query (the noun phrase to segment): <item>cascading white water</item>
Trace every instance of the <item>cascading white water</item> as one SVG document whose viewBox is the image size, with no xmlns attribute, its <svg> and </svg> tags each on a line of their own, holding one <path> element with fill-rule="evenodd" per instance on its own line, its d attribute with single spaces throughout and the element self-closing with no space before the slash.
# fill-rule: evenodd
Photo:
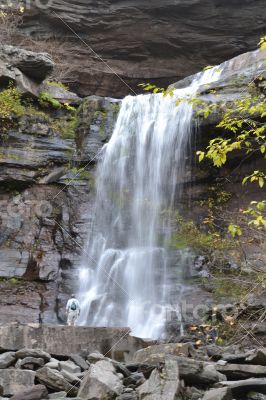
<svg viewBox="0 0 266 400">
<path fill-rule="evenodd" d="M 171 232 L 170 218 L 165 217 L 175 208 L 182 191 L 182 183 L 186 177 L 186 159 L 190 147 L 193 107 L 186 101 L 176 104 L 177 98 L 191 97 L 196 91 L 199 85 L 216 80 L 220 74 L 215 68 L 198 75 L 189 88 L 176 90 L 173 97 L 160 94 L 150 95 L 128 96 L 123 101 L 114 132 L 109 142 L 103 149 L 103 158 L 98 167 L 97 192 L 94 224 L 84 251 L 83 264 L 80 270 L 80 296 L 82 303 L 81 323 L 96 326 L 129 326 L 136 336 L 157 338 L 163 335 L 167 310 L 173 291 L 177 302 L 183 292 L 181 282 L 173 288 L 170 278 L 173 267 L 166 244 Z"/>
</svg>

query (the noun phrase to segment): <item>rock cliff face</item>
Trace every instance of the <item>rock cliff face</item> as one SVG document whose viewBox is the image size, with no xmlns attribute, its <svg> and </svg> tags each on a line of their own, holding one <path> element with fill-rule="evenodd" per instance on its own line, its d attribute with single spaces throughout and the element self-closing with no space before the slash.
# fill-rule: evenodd
<svg viewBox="0 0 266 400">
<path fill-rule="evenodd" d="M 111 134 L 119 108 L 119 101 L 94 97 L 85 99 L 75 114 L 73 121 L 76 127 L 76 135 L 70 132 L 71 115 L 65 110 L 44 107 L 41 111 L 38 107 L 37 95 L 40 90 L 52 90 L 53 96 L 63 100 L 72 95 L 58 87 L 34 81 L 35 63 L 41 64 L 39 69 L 44 71 L 48 60 L 41 54 L 31 53 L 20 70 L 20 65 L 16 66 L 25 53 L 19 49 L 11 48 L 13 57 L 8 58 L 8 53 L 4 51 L 0 60 L 3 66 L 0 75 L 0 81 L 3 89 L 8 80 L 14 83 L 26 95 L 35 96 L 30 105 L 22 116 L 13 118 L 7 129 L 2 118 L 0 129 L 0 254 L 1 322 L 9 321 L 30 322 L 55 322 L 64 319 L 64 306 L 67 296 L 77 289 L 77 272 L 83 245 L 92 216 L 92 205 L 94 193 L 94 168 L 98 152 Z M 22 86 L 26 81 L 34 84 L 34 92 L 31 85 Z M 7 75 L 5 71 L 14 71 L 14 76 Z M 73 96 L 71 101 L 78 102 L 78 97 Z"/>
<path fill-rule="evenodd" d="M 89 95 L 93 94 L 118 97 L 128 94 L 130 90 L 114 73 L 119 74 L 134 90 L 138 90 L 137 84 L 144 81 L 151 81 L 166 85 L 198 71 L 207 65 L 214 65 L 239 54 L 255 48 L 259 38 L 264 34 L 265 23 L 264 0 L 249 1 L 235 0 L 229 2 L 225 0 L 155 0 L 148 2 L 137 0 L 101 1 L 85 0 L 73 1 L 52 0 L 41 4 L 48 4 L 38 8 L 31 1 L 24 20 L 23 31 L 34 38 L 41 39 L 58 38 L 67 41 L 68 45 L 57 49 L 72 67 L 72 72 L 69 81 L 81 95 Z M 87 45 L 77 38 L 71 28 L 87 43 Z M 110 66 L 112 70 L 100 60 L 94 51 Z"/>
<path fill-rule="evenodd" d="M 92 220 L 95 183 L 95 164 L 100 155 L 101 148 L 111 135 L 120 105 L 120 100 L 92 96 L 81 100 L 76 98 L 75 130 L 70 130 L 67 111 L 63 109 L 27 110 L 24 115 L 14 119 L 15 124 L 5 132 L 1 124 L 0 163 L 0 280 L 1 322 L 37 322 L 52 323 L 65 321 L 64 308 L 68 296 L 77 289 L 78 279 L 78 267 L 81 261 L 82 249 Z M 241 165 L 227 180 L 228 170 L 220 173 L 209 168 L 195 167 L 193 174 L 193 181 L 189 183 L 183 199 L 184 210 L 189 201 L 192 206 L 186 213 L 197 222 L 208 216 L 206 204 L 218 187 L 216 183 L 224 179 L 227 183 L 221 190 L 231 192 L 232 198 L 226 206 L 231 212 L 247 205 L 249 201 L 258 199 L 256 188 L 249 192 L 241 184 L 241 178 L 245 172 L 245 165 Z M 249 82 L 265 71 L 265 60 L 262 53 L 257 52 L 244 55 L 232 61 L 231 66 L 223 80 L 216 82 L 214 86 L 201 88 L 200 96 L 210 102 L 225 102 L 247 94 Z M 237 261 L 237 268 L 248 268 L 250 260 L 260 272 L 264 268 L 265 256 L 254 243 L 245 247 L 244 257 Z M 217 114 L 214 119 L 206 120 L 198 133 L 200 141 L 207 141 L 217 120 Z M 189 291 L 188 295 L 193 304 L 208 298 L 211 304 L 211 294 L 209 288 L 203 294 L 199 284 L 193 291 L 193 300 Z M 263 298 L 257 299 L 252 299 L 253 310 L 265 306 Z M 235 256 L 228 254 L 228 265 L 236 265 Z M 199 276 L 190 265 L 191 271 L 186 275 Z M 31 80 L 29 64 L 25 76 Z M 198 269 L 204 270 L 204 259 Z M 181 86 L 187 83 L 181 82 L 175 86 Z M 217 254 L 217 266 L 220 256 Z M 213 95 L 213 88 L 217 93 Z M 262 332 L 266 332 L 263 325 Z M 6 62 L 4 56 L 2 63 Z"/>
</svg>

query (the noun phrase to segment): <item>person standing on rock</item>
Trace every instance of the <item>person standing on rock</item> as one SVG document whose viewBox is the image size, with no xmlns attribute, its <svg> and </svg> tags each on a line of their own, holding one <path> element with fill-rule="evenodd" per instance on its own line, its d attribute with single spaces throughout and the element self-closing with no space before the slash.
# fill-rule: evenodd
<svg viewBox="0 0 266 400">
<path fill-rule="evenodd" d="M 71 297 L 68 301 L 66 307 L 67 318 L 67 322 L 68 326 L 75 326 L 78 318 L 79 317 L 81 308 L 80 307 L 79 301 L 76 299 L 74 294 L 73 293 Z"/>
</svg>

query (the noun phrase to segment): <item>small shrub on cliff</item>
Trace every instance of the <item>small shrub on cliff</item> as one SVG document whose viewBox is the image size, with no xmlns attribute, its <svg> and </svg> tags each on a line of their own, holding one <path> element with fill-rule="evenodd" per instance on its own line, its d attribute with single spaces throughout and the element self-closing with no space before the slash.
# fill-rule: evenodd
<svg viewBox="0 0 266 400">
<path fill-rule="evenodd" d="M 1 133 L 4 134 L 16 124 L 17 118 L 23 115 L 25 111 L 25 108 L 22 102 L 21 95 L 20 91 L 16 88 L 11 86 L 6 89 L 0 92 L 0 109 Z"/>
<path fill-rule="evenodd" d="M 197 152 L 200 163 L 205 159 L 210 160 L 214 167 L 220 168 L 224 166 L 228 160 L 229 154 L 235 152 L 245 155 L 246 159 L 253 157 L 266 159 L 266 101 L 264 93 L 234 101 L 223 114 L 221 120 L 216 128 L 222 129 L 226 137 L 220 135 L 211 140 L 205 150 Z M 265 205 L 264 202 L 260 202 L 254 207 L 255 202 L 251 202 L 249 209 L 242 211 L 251 217 L 249 223 L 260 229 L 266 229 Z M 263 171 L 255 170 L 257 171 L 251 171 L 249 175 L 243 178 L 243 185 L 250 183 L 257 183 L 260 188 L 264 186 L 266 175 Z M 237 225 L 233 223 L 228 226 L 229 233 L 234 237 L 241 236 L 243 230 Z"/>
<path fill-rule="evenodd" d="M 70 91 L 69 90 L 68 86 L 64 84 L 61 82 L 56 81 L 52 81 L 48 80 L 50 81 L 46 81 L 47 85 L 54 87 L 56 87 L 60 89 L 62 89 L 66 91 Z"/>
<path fill-rule="evenodd" d="M 52 97 L 49 93 L 45 92 L 41 92 L 39 95 L 39 102 L 42 107 L 47 108 L 51 107 L 55 109 L 57 109 L 61 108 L 61 106 L 60 102 Z"/>
<path fill-rule="evenodd" d="M 4 119 L 5 118 L 10 118 L 14 115 L 19 116 L 23 115 L 25 108 L 22 103 L 21 98 L 21 94 L 19 90 L 16 88 L 11 86 L 1 92 L 0 93 L 0 117 Z"/>
<path fill-rule="evenodd" d="M 67 139 L 74 139 L 76 134 L 76 130 L 78 123 L 78 119 L 76 109 L 75 111 L 71 111 L 71 113 L 67 116 L 56 119 L 51 120 L 50 124 L 49 124 L 54 132 L 59 133 L 62 138 Z"/>
<path fill-rule="evenodd" d="M 204 232 L 199 229 L 193 221 L 187 220 L 181 216 L 177 213 L 176 215 L 177 229 L 175 233 L 170 242 L 170 247 L 179 248 L 189 247 L 203 254 L 209 254 L 213 252 L 213 249 L 224 251 L 232 248 L 232 243 L 226 239 L 222 237 L 218 232 L 212 231 Z"/>
</svg>

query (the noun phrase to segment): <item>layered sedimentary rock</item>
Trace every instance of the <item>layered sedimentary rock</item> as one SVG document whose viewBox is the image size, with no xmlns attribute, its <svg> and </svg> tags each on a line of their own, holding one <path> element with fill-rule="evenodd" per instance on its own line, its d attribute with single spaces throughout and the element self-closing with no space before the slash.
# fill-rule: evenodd
<svg viewBox="0 0 266 400">
<path fill-rule="evenodd" d="M 0 278 L 1 322 L 65 322 L 64 307 L 68 296 L 78 288 L 78 269 L 80 265 L 83 246 L 92 222 L 95 182 L 95 164 L 101 156 L 101 148 L 109 139 L 119 112 L 120 102 L 113 99 L 91 96 L 82 101 L 77 110 L 75 132 L 69 132 L 69 125 L 63 131 L 59 129 L 65 122 L 66 115 L 62 109 L 52 110 L 50 114 L 26 114 L 19 118 L 14 127 L 4 134 L 0 149 L 0 229 Z M 248 91 L 248 85 L 258 74 L 263 76 L 265 61 L 262 54 L 258 52 L 244 55 L 224 66 L 228 69 L 224 78 L 210 87 L 201 87 L 200 96 L 210 102 L 229 101 L 233 98 L 246 95 Z M 210 187 L 219 179 L 224 179 L 223 173 L 197 165 L 193 173 L 193 180 L 186 189 L 182 207 L 192 201 L 193 207 L 186 211 L 187 216 L 197 222 L 208 216 L 208 209 L 199 203 L 203 198 L 205 202 L 212 194 Z M 241 184 L 241 179 L 249 170 L 245 163 L 230 179 L 223 190 L 230 192 L 233 199 L 227 205 L 231 211 L 247 206 L 250 200 L 258 199 L 258 189 L 254 186 L 249 189 Z M 228 264 L 245 269 L 249 267 L 249 261 L 259 269 L 263 268 L 265 257 L 255 243 L 246 247 L 245 259 L 235 260 L 233 256 L 227 254 Z M 212 304 L 212 295 L 208 292 L 203 293 L 198 285 L 193 292 L 193 299 L 190 293 L 184 293 L 184 299 L 188 296 L 191 303 L 196 305 L 201 302 Z M 192 259 L 186 270 L 185 278 L 196 277 L 205 271 L 206 263 L 204 258 L 194 265 Z M 206 143 L 211 135 L 218 116 L 203 122 L 198 138 Z M 249 311 L 257 311 L 264 306 L 264 300 L 250 296 Z M 256 327 L 258 334 L 263 335 L 265 327 L 259 323 Z M 26 77 L 32 79 L 28 69 Z M 221 254 L 216 259 L 218 265 Z M 176 84 L 185 86 L 186 82 Z M 214 88 L 217 94 L 211 93 Z"/>
<path fill-rule="evenodd" d="M 22 28 L 25 33 L 37 39 L 55 38 L 65 41 L 65 45 L 58 48 L 58 52 L 71 66 L 72 71 L 69 80 L 81 95 L 95 94 L 120 97 L 131 92 L 127 84 L 137 91 L 137 84 L 143 81 L 153 81 L 165 85 L 196 72 L 207 65 L 214 65 L 246 51 L 255 49 L 259 38 L 264 34 L 265 23 L 264 0 L 250 1 L 235 0 L 230 2 L 223 0 L 178 0 L 144 2 L 140 0 L 100 1 L 86 0 L 72 1 L 53 0 L 45 2 L 36 2 L 40 8 L 34 6 L 35 2 L 28 2 L 28 7 Z M 116 74 L 125 80 L 126 84 L 119 79 Z M 82 42 L 75 33 L 86 43 Z"/>
<path fill-rule="evenodd" d="M 74 116 L 69 112 L 49 106 L 38 110 L 38 93 L 45 91 L 62 103 L 69 101 L 77 107 L 80 99 L 63 88 L 36 81 L 36 64 L 43 75 L 53 65 L 47 55 L 29 52 L 10 46 L 2 46 L 0 50 L 0 65 L 4 65 L 5 69 L 0 69 L 0 83 L 2 88 L 7 87 L 8 81 L 18 87 L 24 94 L 28 95 L 31 106 L 25 108 L 24 115 L 14 116 L 6 129 L 2 118 L 0 126 L 0 254 L 1 322 L 9 321 L 30 322 L 51 322 L 64 321 L 65 317 L 63 308 L 68 295 L 78 288 L 78 268 L 83 245 L 92 216 L 92 205 L 94 189 L 94 170 L 97 154 L 103 145 L 110 137 L 119 108 L 117 101 L 109 99 L 91 98 L 85 99 L 79 111 Z M 30 86 L 22 87 L 19 78 L 23 77 L 23 82 L 30 82 Z M 71 126 L 71 122 L 78 128 L 76 137 Z"/>
</svg>

